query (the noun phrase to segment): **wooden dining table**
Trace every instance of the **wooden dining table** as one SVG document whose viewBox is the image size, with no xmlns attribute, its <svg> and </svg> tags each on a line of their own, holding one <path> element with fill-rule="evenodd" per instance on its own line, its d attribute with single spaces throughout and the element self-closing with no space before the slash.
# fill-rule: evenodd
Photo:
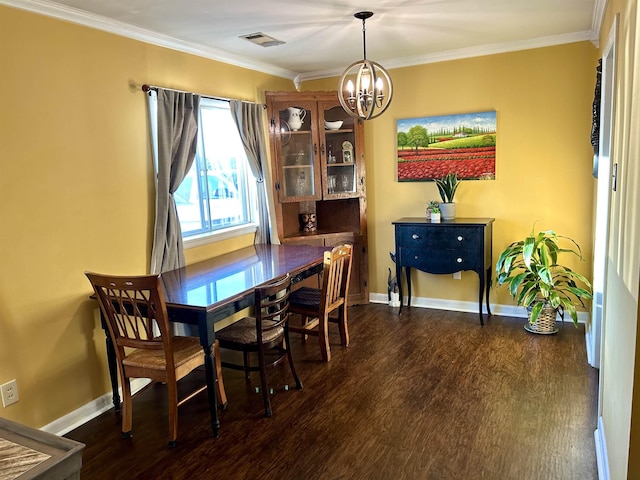
<svg viewBox="0 0 640 480">
<path fill-rule="evenodd" d="M 301 245 L 281 245 L 261 244 L 248 247 L 160 274 L 170 322 L 196 326 L 205 357 L 205 372 L 213 435 L 217 436 L 220 426 L 217 407 L 215 366 L 212 349 L 215 339 L 214 324 L 254 304 L 254 294 L 257 287 L 289 273 L 294 284 L 322 271 L 324 253 L 329 247 Z M 118 389 L 116 356 L 104 320 L 102 328 L 105 328 L 108 363 L 113 394 L 113 403 L 116 411 L 120 411 L 120 400 Z"/>
</svg>

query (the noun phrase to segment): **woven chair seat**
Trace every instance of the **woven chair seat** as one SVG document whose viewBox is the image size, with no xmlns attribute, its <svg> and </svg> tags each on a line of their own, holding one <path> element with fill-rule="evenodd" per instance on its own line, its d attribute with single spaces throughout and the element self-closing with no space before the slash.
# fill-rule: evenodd
<svg viewBox="0 0 640 480">
<path fill-rule="evenodd" d="M 172 343 L 175 366 L 177 370 L 183 365 L 191 361 L 199 361 L 204 354 L 198 337 L 184 337 L 176 336 L 172 338 Z M 164 350 L 150 350 L 136 349 L 129 354 L 123 361 L 123 365 L 131 367 L 139 367 L 161 371 L 166 370 L 166 359 Z"/>
<path fill-rule="evenodd" d="M 250 345 L 252 344 L 257 345 L 257 340 L 256 319 L 252 317 L 246 317 L 217 332 L 215 337 L 221 342 L 228 342 L 245 344 Z M 268 343 L 283 335 L 283 327 L 272 328 L 276 322 L 268 320 L 262 321 L 263 329 L 263 342 Z"/>
<path fill-rule="evenodd" d="M 308 287 L 301 287 L 291 293 L 290 298 L 290 304 L 310 308 L 318 309 L 320 304 L 321 296 L 321 290 Z"/>
</svg>

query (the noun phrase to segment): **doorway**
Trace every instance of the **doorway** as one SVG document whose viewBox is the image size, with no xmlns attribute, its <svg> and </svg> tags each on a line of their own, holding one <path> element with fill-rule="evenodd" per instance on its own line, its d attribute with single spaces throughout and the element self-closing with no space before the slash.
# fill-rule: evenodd
<svg viewBox="0 0 640 480">
<path fill-rule="evenodd" d="M 602 65 L 600 115 L 599 150 L 594 160 L 594 173 L 597 177 L 595 212 L 593 267 L 593 295 L 591 319 L 587 329 L 587 350 L 589 364 L 595 368 L 600 368 L 602 354 L 601 349 L 603 324 L 605 320 L 604 302 L 606 277 L 609 227 L 609 211 L 611 191 L 611 142 L 613 134 L 614 96 L 614 85 L 615 79 L 617 19 L 613 23 L 606 46 L 603 52 Z"/>
</svg>

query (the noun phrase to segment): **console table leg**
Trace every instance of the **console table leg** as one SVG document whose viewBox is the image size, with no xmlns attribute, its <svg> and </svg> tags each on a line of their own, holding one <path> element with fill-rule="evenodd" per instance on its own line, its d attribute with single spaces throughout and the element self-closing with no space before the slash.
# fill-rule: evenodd
<svg viewBox="0 0 640 480">
<path fill-rule="evenodd" d="M 490 310 L 489 298 L 490 294 L 491 278 L 492 274 L 491 271 L 491 267 L 488 267 L 486 273 L 486 278 L 487 276 L 486 285 L 486 302 L 487 312 L 490 317 L 492 314 Z"/>
<path fill-rule="evenodd" d="M 485 291 L 485 277 L 482 271 L 481 270 L 478 274 L 480 283 L 479 288 L 479 317 L 481 326 L 484 326 L 482 307 L 484 291 Z"/>
<path fill-rule="evenodd" d="M 405 268 L 405 272 L 407 284 L 407 296 L 408 294 L 407 302 L 407 306 L 410 306 L 411 300 L 411 280 L 410 271 L 411 267 L 406 266 Z"/>
<path fill-rule="evenodd" d="M 402 280 L 402 276 L 401 278 L 402 271 L 402 267 L 396 265 L 396 277 L 398 285 L 398 290 L 400 303 L 400 307 L 398 313 L 399 317 L 402 313 L 403 303 Z"/>
</svg>

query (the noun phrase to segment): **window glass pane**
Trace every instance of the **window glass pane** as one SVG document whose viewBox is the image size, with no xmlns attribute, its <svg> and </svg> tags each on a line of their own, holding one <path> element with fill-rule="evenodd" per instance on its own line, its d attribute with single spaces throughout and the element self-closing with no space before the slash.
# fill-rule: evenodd
<svg viewBox="0 0 640 480">
<path fill-rule="evenodd" d="M 228 102 L 205 99 L 201 99 L 200 116 L 196 158 L 188 174 L 174 195 L 182 228 L 183 237 L 187 237 L 250 223 L 254 209 L 253 183 L 248 177 L 253 178 L 248 167 L 246 156 L 236 127 L 230 113 Z"/>
</svg>

